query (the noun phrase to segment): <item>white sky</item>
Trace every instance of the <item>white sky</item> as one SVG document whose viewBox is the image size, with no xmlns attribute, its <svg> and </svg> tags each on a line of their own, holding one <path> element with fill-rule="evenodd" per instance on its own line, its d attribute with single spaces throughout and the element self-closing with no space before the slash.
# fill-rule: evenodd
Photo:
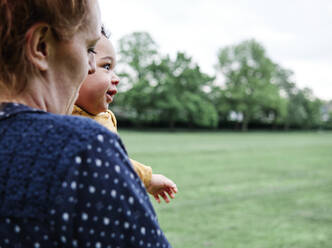
<svg viewBox="0 0 332 248">
<path fill-rule="evenodd" d="M 121 37 L 135 31 L 148 31 L 160 48 L 161 53 L 174 55 L 178 51 L 183 51 L 192 56 L 195 62 L 199 64 L 204 72 L 215 74 L 214 66 L 217 62 L 217 52 L 220 48 L 238 43 L 246 39 L 254 38 L 264 46 L 270 58 L 284 67 L 293 70 L 295 74 L 294 79 L 298 86 L 311 88 L 316 96 L 326 100 L 332 100 L 332 0 L 166 0 L 99 0 L 103 21 L 111 32 L 115 46 Z"/>
</svg>

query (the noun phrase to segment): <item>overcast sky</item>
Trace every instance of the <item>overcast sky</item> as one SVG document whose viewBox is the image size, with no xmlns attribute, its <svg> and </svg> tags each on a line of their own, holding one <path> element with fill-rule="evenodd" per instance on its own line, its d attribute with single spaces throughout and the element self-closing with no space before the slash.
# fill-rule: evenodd
<svg viewBox="0 0 332 248">
<path fill-rule="evenodd" d="M 123 36 L 135 31 L 148 31 L 159 46 L 161 53 L 174 55 L 178 51 L 183 51 L 192 56 L 195 62 L 199 64 L 204 72 L 215 73 L 214 66 L 217 62 L 217 52 L 220 48 L 238 43 L 246 39 L 254 38 L 266 48 L 268 56 L 274 61 L 286 68 L 294 71 L 295 75 L 294 80 L 300 88 L 307 87 L 313 89 L 315 95 L 326 100 L 332 100 L 332 0 L 166 0 L 100 0 L 103 21 L 112 34 L 112 40 L 116 43 Z"/>
</svg>

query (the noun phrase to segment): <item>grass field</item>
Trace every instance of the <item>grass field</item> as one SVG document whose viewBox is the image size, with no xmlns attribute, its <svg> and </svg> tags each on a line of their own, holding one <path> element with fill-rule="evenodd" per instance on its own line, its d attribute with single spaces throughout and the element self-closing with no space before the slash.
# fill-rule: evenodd
<svg viewBox="0 0 332 248">
<path fill-rule="evenodd" d="M 164 203 L 159 205 L 152 199 L 162 227 L 174 248 L 202 248 L 206 247 L 229 248 L 332 248 L 332 132 L 290 133 L 238 133 L 216 132 L 197 133 L 137 132 L 120 130 L 120 134 L 132 158 L 152 166 L 155 173 L 161 173 L 167 175 L 177 183 L 179 190 L 177 198 L 168 205 Z"/>
</svg>

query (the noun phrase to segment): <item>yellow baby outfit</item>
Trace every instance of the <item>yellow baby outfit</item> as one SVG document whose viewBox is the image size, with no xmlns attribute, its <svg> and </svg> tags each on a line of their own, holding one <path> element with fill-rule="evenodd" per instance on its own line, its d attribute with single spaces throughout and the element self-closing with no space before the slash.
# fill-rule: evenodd
<svg viewBox="0 0 332 248">
<path fill-rule="evenodd" d="M 75 104 L 72 114 L 74 115 L 86 117 L 93 119 L 111 131 L 117 133 L 117 121 L 115 116 L 112 111 L 108 110 L 105 112 L 100 113 L 97 115 L 92 115 L 82 109 L 76 105 Z M 130 159 L 136 172 L 144 184 L 146 188 L 150 185 L 152 175 L 152 171 L 151 167 L 142 164 L 134 160 Z"/>
</svg>

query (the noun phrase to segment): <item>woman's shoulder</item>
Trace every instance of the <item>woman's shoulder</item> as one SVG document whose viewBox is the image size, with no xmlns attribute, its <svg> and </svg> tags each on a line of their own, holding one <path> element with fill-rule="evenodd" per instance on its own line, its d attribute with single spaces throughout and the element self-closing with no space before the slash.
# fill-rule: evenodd
<svg viewBox="0 0 332 248">
<path fill-rule="evenodd" d="M 35 116 L 33 117 L 34 121 L 38 122 L 43 128 L 53 129 L 52 133 L 56 134 L 60 134 L 63 136 L 69 135 L 72 138 L 70 139 L 77 138 L 90 140 L 92 136 L 93 137 L 97 136 L 98 134 L 102 134 L 113 138 L 118 140 L 118 136 L 110 132 L 106 128 L 99 124 L 95 121 L 89 118 L 79 116 L 63 115 L 48 113 L 41 115 L 37 113 L 34 113 Z"/>
<path fill-rule="evenodd" d="M 95 121 L 88 118 L 76 116 L 54 114 L 31 108 L 27 106 L 15 104 L 7 104 L 5 108 L 0 111 L 0 125 L 2 131 L 9 130 L 8 135 L 5 137 L 9 140 L 12 140 L 18 137 L 24 138 L 24 142 L 29 143 L 31 147 L 42 149 L 52 147 L 55 149 L 49 149 L 48 154 L 59 153 L 59 148 L 68 155 L 86 148 L 87 144 L 101 135 L 106 139 L 116 141 L 121 144 L 122 144 L 118 136 L 99 124 Z"/>
</svg>

